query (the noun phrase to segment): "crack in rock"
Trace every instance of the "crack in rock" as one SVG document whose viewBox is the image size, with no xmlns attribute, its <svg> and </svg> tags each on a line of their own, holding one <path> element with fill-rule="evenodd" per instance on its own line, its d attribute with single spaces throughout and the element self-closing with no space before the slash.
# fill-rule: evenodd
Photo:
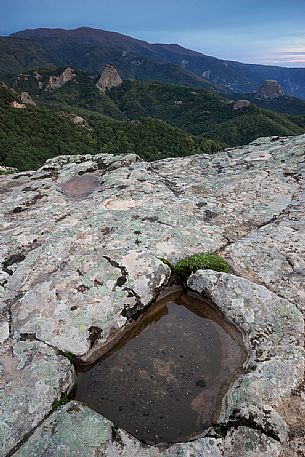
<svg viewBox="0 0 305 457">
<path fill-rule="evenodd" d="M 117 280 L 115 286 L 114 285 L 115 288 L 120 287 L 120 288 L 127 282 L 128 278 L 128 272 L 125 266 L 119 265 L 119 263 L 113 260 L 109 257 L 107 256 L 103 256 L 103 258 L 109 262 L 111 266 L 112 266 L 120 270 L 121 271 L 121 275 Z"/>
<path fill-rule="evenodd" d="M 134 297 L 136 302 L 136 303 L 133 307 L 129 307 L 131 306 L 127 304 L 124 305 L 124 309 L 121 313 L 122 316 L 127 318 L 128 319 L 136 319 L 143 310 L 144 305 L 142 304 L 140 296 L 132 289 L 130 288 L 126 287 L 122 290 L 124 290 L 128 292 L 128 297 Z"/>
<path fill-rule="evenodd" d="M 9 268 L 15 264 L 22 262 L 25 258 L 26 257 L 24 254 L 20 253 L 16 254 L 14 254 L 4 261 L 2 265 L 2 269 L 3 271 L 11 276 L 14 272 L 15 271 Z"/>
</svg>

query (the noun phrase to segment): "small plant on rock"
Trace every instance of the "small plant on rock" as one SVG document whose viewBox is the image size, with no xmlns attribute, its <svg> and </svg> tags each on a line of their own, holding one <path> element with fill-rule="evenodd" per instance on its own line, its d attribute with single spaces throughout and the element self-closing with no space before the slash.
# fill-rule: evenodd
<svg viewBox="0 0 305 457">
<path fill-rule="evenodd" d="M 66 393 L 62 393 L 60 398 L 59 399 L 54 401 L 52 405 L 52 410 L 54 410 L 67 403 L 71 400 L 70 399 Z"/>
<path fill-rule="evenodd" d="M 210 269 L 219 272 L 229 272 L 229 266 L 226 260 L 223 259 L 217 255 L 213 254 L 198 253 L 185 258 L 180 260 L 174 265 L 165 259 L 160 259 L 171 268 L 172 272 L 176 277 L 180 281 L 184 284 L 186 284 L 187 278 L 192 274 L 199 270 L 204 269 Z"/>
</svg>

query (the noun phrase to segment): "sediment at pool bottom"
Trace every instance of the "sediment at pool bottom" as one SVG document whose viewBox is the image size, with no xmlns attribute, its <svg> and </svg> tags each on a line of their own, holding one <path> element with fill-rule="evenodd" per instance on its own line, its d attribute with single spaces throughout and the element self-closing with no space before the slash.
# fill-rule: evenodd
<svg viewBox="0 0 305 457">
<path fill-rule="evenodd" d="M 145 443 L 155 444 L 187 441 L 201 434 L 217 422 L 222 400 L 229 387 L 242 370 L 246 355 L 240 331 L 229 323 L 222 314 L 212 303 L 193 294 L 180 292 L 171 294 L 153 304 L 138 320 L 136 324 L 105 354 L 91 366 L 79 366 L 77 383 L 75 393 L 75 399 L 85 403 L 94 410 L 112 421 L 116 427 L 122 428 Z"/>
</svg>

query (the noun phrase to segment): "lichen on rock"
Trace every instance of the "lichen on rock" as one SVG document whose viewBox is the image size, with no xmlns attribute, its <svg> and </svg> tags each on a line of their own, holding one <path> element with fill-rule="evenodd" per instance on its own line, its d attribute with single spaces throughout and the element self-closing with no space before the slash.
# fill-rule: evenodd
<svg viewBox="0 0 305 457">
<path fill-rule="evenodd" d="M 62 448 L 69 455 L 91 455 L 121 456 L 133 455 L 158 457 L 181 456 L 242 457 L 275 456 L 284 457 L 287 450 L 296 457 L 304 436 L 295 423 L 302 424 L 301 411 L 305 410 L 305 403 L 301 388 L 304 359 L 303 345 L 304 331 L 301 313 L 304 309 L 304 154 L 305 137 L 258 139 L 250 145 L 210 155 L 198 155 L 146 163 L 133 154 L 115 156 L 110 154 L 62 156 L 50 160 L 37 171 L 0 176 L 1 207 L 0 212 L 0 319 L 2 399 L 0 421 L 2 455 L 63 455 Z M 176 444 L 163 449 L 144 445 L 122 430 L 110 434 L 111 424 L 83 406 L 73 402 L 52 411 L 52 404 L 72 387 L 74 376 L 72 364 L 60 352 L 88 360 L 98 348 L 107 345 L 156 299 L 170 279 L 170 268 L 158 259 L 165 258 L 172 263 L 199 252 L 220 254 L 229 263 L 231 274 L 200 270 L 189 280 L 189 288 L 209 297 L 243 332 L 249 355 L 245 372 L 228 391 L 218 423 L 207 435 L 188 443 Z M 81 437 L 87 422 L 92 424 L 92 433 L 85 438 L 86 449 L 82 448 L 76 435 L 76 423 Z"/>
</svg>

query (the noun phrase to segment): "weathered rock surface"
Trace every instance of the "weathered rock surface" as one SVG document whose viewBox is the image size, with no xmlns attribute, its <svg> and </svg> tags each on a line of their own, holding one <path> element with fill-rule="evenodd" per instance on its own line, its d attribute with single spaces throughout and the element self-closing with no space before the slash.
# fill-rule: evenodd
<svg viewBox="0 0 305 457">
<path fill-rule="evenodd" d="M 46 87 L 47 90 L 52 90 L 61 88 L 64 85 L 68 82 L 74 79 L 76 76 L 73 69 L 69 67 L 68 67 L 58 76 L 50 76 L 49 79 L 48 84 Z M 38 83 L 39 81 L 39 77 L 38 79 Z"/>
<path fill-rule="evenodd" d="M 281 444 L 257 431 L 244 427 L 239 427 L 235 430 L 230 431 L 225 439 L 213 438 L 203 438 L 189 443 L 172 445 L 167 450 L 153 446 L 146 446 L 122 430 L 113 430 L 113 424 L 87 407 L 76 402 L 70 402 L 50 416 L 41 427 L 37 429 L 24 446 L 14 455 L 18 457 L 35 457 L 63 456 L 76 457 L 80 456 L 93 457 L 128 457 L 132 456 L 143 457 L 203 457 L 234 457 L 238 456 L 249 457 L 266 457 L 279 456 Z"/>
<path fill-rule="evenodd" d="M 1 379 L 0 400 L 1 409 L 0 420 L 0 449 L 1 455 L 5 455 L 17 445 L 21 438 L 30 433 L 51 410 L 53 402 L 59 398 L 62 392 L 66 392 L 74 383 L 74 370 L 68 360 L 61 356 L 57 355 L 53 349 L 38 341 L 9 341 L 1 347 L 0 358 Z"/>
<path fill-rule="evenodd" d="M 239 100 L 235 102 L 233 106 L 233 110 L 238 110 L 248 108 L 251 104 L 251 102 L 247 100 Z"/>
<path fill-rule="evenodd" d="M 0 175 L 5 174 L 9 174 L 18 172 L 19 171 L 15 168 L 11 167 L 0 166 Z"/>
<path fill-rule="evenodd" d="M 285 95 L 284 89 L 282 87 L 276 80 L 266 80 L 262 85 L 257 91 L 256 94 L 256 98 L 261 99 L 273 99 L 281 97 Z"/>
<path fill-rule="evenodd" d="M 114 66 L 115 65 L 107 65 L 96 84 L 96 86 L 100 91 L 105 92 L 109 89 L 116 87 L 122 84 L 122 80 L 118 72 Z"/>
<path fill-rule="evenodd" d="M 288 431 L 287 425 L 276 409 L 280 402 L 287 398 L 292 390 L 302 383 L 304 372 L 304 327 L 303 316 L 294 305 L 269 291 L 265 287 L 254 284 L 248 280 L 224 273 L 216 273 L 212 271 L 199 271 L 188 280 L 188 286 L 193 290 L 210 298 L 225 315 L 227 319 L 241 329 L 244 335 L 244 341 L 248 348 L 249 357 L 245 369 L 245 374 L 241 375 L 228 392 L 224 401 L 225 407 L 220 416 L 220 422 L 227 423 L 231 421 L 251 422 L 260 429 L 264 429 L 281 441 L 285 442 Z"/>
<path fill-rule="evenodd" d="M 215 154 L 178 158 L 146 163 L 135 155 L 115 156 L 109 154 L 65 156 L 50 160 L 39 170 L 0 177 L 0 333 L 2 366 L 0 395 L 5 394 L 0 414 L 1 444 L 4 456 L 20 447 L 17 455 L 26 456 L 92 455 L 97 456 L 207 456 L 216 457 L 297 456 L 304 444 L 304 392 L 302 387 L 304 355 L 302 349 L 304 332 L 301 313 L 304 309 L 304 205 L 304 164 L 305 137 L 260 139 L 250 145 Z M 87 359 L 102 345 L 106 345 L 120 333 L 128 322 L 152 302 L 169 280 L 170 269 L 160 261 L 160 257 L 173 261 L 191 254 L 204 251 L 221 253 L 228 259 L 233 275 L 217 274 L 211 271 L 199 272 L 190 279 L 189 286 L 199 293 L 209 295 L 229 320 L 243 330 L 245 343 L 249 350 L 246 371 L 227 392 L 217 428 L 192 442 L 161 449 L 143 445 L 120 429 L 115 435 L 108 434 L 112 424 L 74 401 L 51 414 L 52 402 L 71 387 L 74 375 L 70 361 L 58 354 L 59 349 Z M 88 420 L 93 426 L 83 439 Z"/>
<path fill-rule="evenodd" d="M 12 108 L 17 109 L 25 109 L 26 107 L 27 106 L 23 103 L 19 103 L 15 100 L 13 100 L 10 105 Z"/>
<path fill-rule="evenodd" d="M 22 92 L 20 96 L 20 99 L 23 104 L 28 105 L 36 106 L 36 104 L 33 100 L 32 97 L 27 93 L 29 92 Z"/>
<path fill-rule="evenodd" d="M 67 118 L 76 125 L 80 126 L 84 128 L 91 129 L 87 121 L 82 117 L 70 112 L 66 112 L 68 113 L 63 113 L 63 116 Z"/>
</svg>

